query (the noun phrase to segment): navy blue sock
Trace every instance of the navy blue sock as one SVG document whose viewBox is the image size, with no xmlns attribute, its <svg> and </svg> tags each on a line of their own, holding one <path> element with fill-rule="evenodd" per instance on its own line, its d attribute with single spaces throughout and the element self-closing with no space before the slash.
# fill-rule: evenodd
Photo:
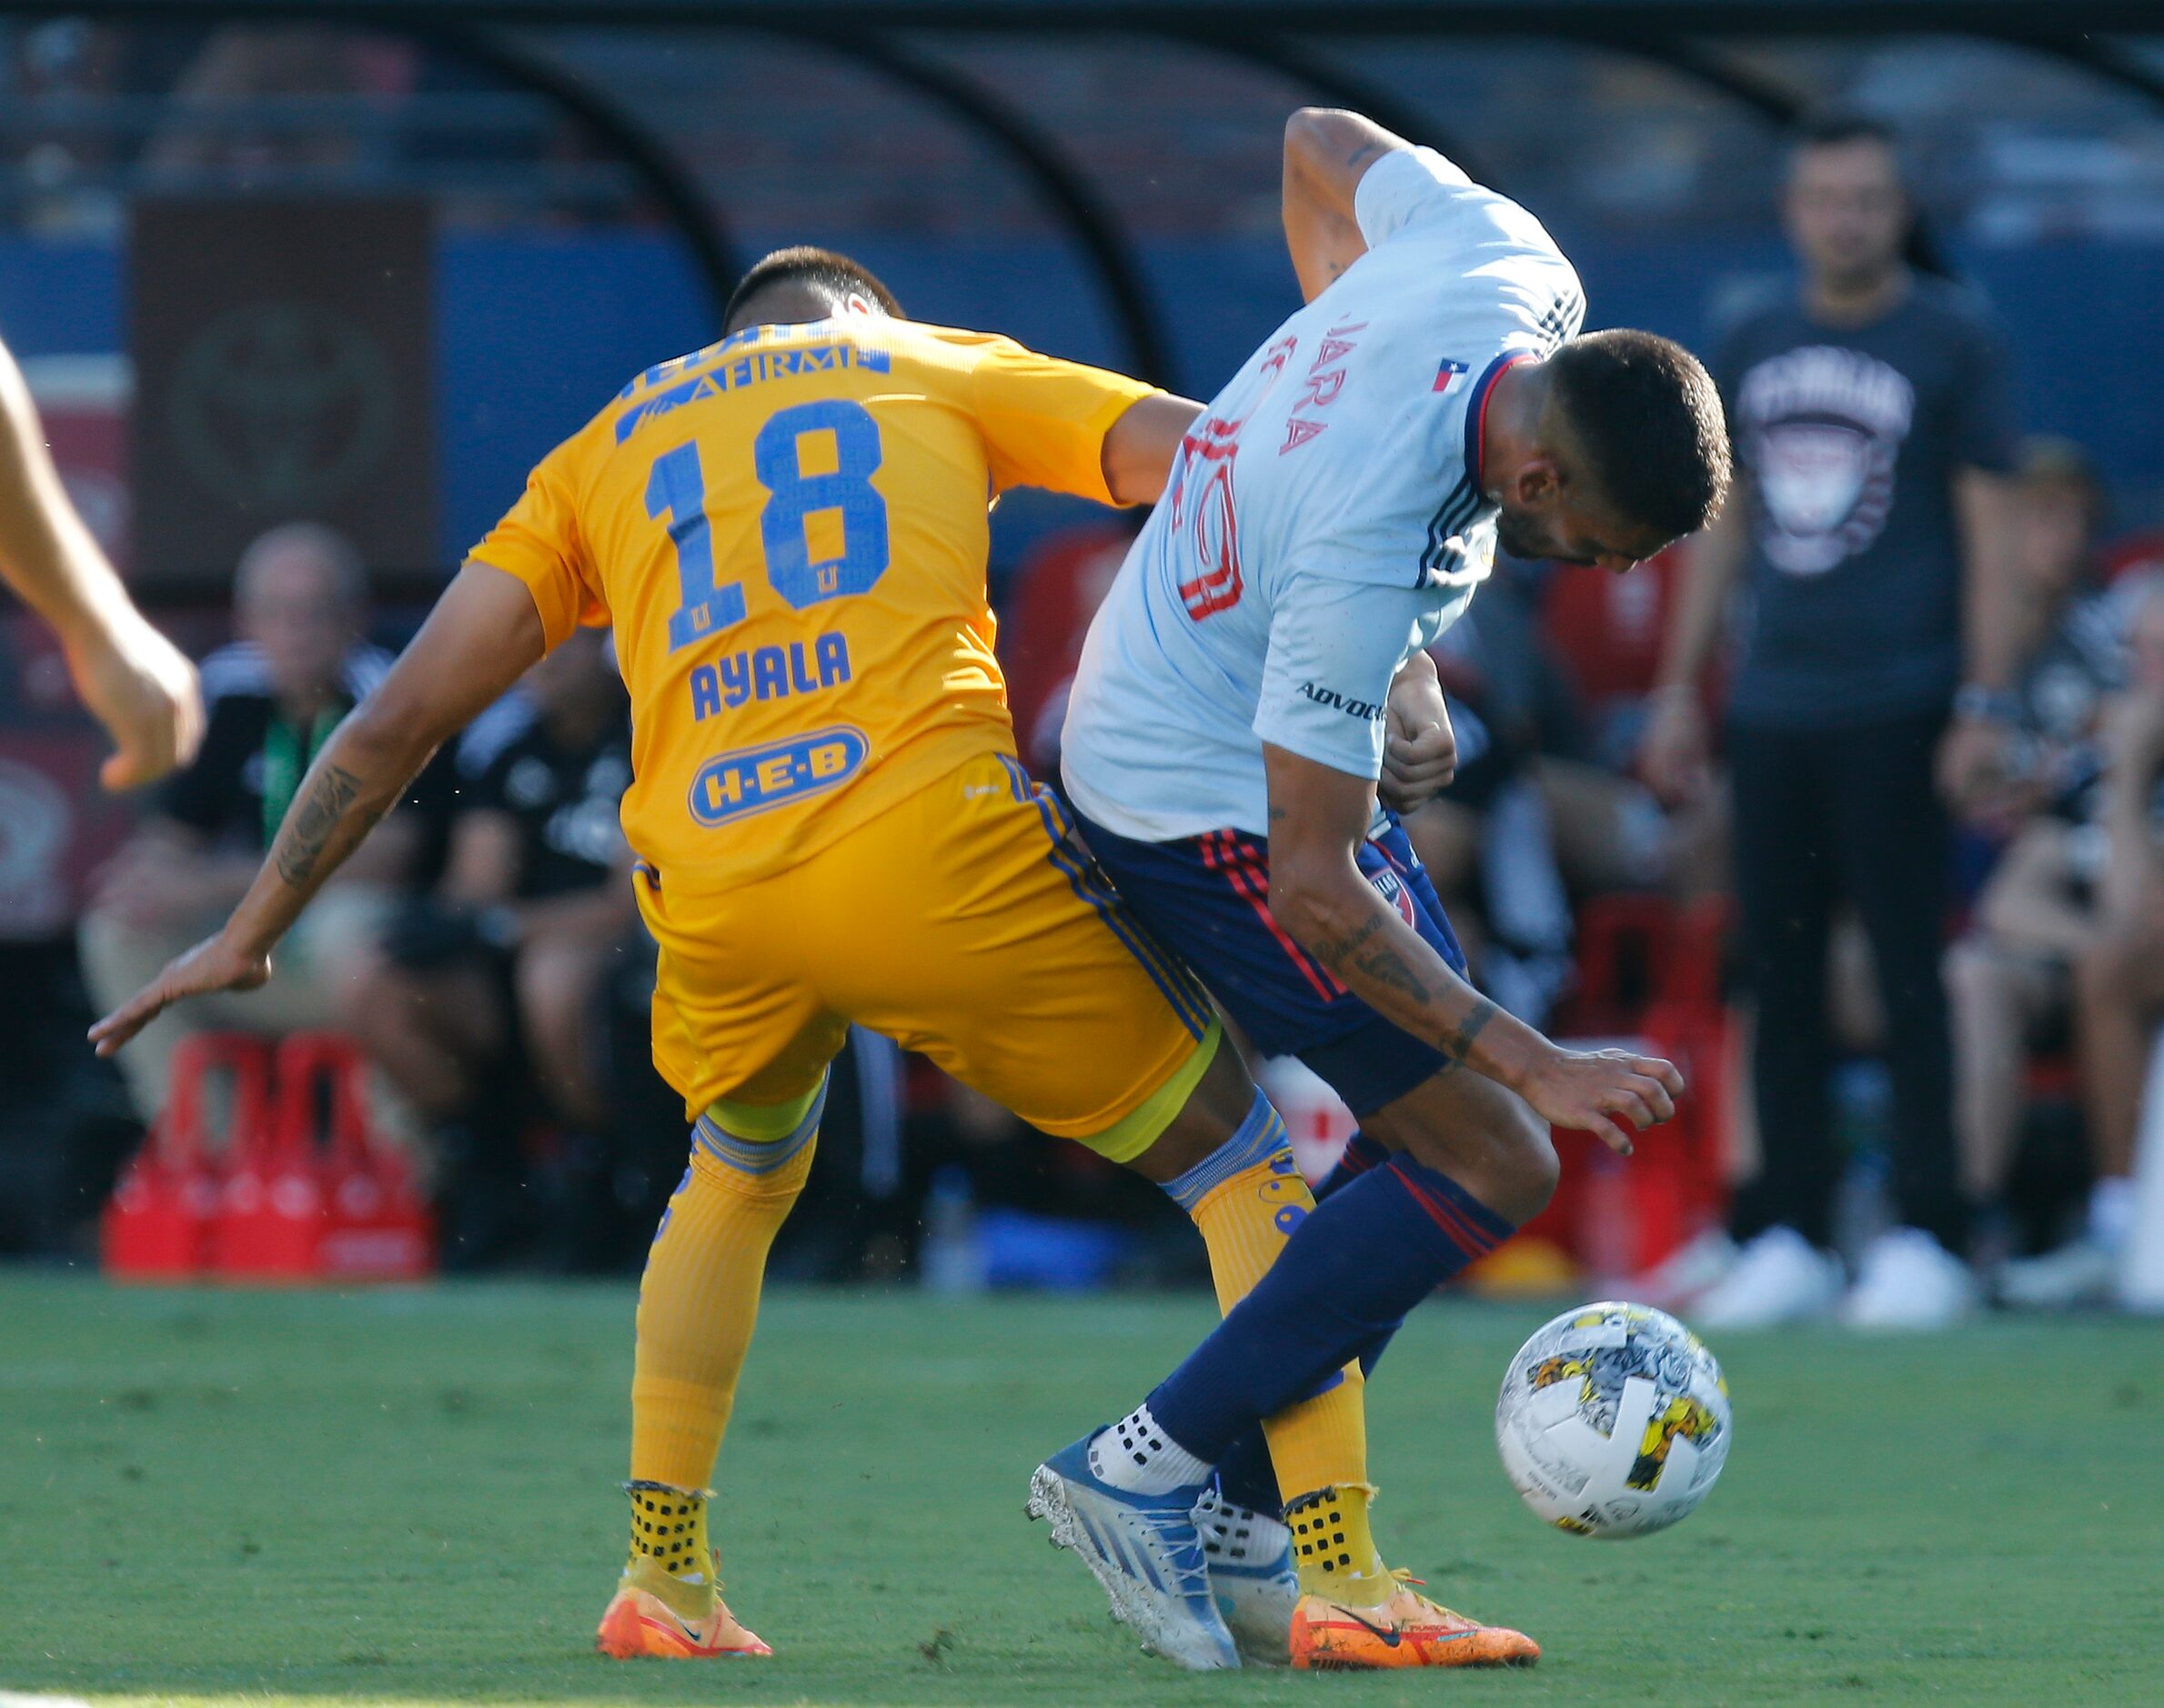
<svg viewBox="0 0 2164 1708">
<path fill-rule="evenodd" d="M 1217 1479 L 1222 1494 L 1230 1502 L 1272 1516 L 1282 1516 L 1282 1498 L 1264 1433 L 1259 1423 L 1243 1433 L 1217 1463 Z M 1388 1164 L 1392 1153 L 1378 1141 L 1357 1130 L 1328 1175 L 1313 1190 L 1318 1205 L 1371 1170 Z M 1389 1337 L 1387 1333 L 1361 1355 L 1364 1371 L 1372 1369 L 1372 1358 L 1379 1356 Z"/>
<path fill-rule="evenodd" d="M 1360 1131 L 1355 1131 L 1332 1170 L 1313 1190 L 1313 1195 L 1319 1204 L 1361 1176 L 1388 1163 L 1393 1153 L 1379 1141 Z"/>
<path fill-rule="evenodd" d="M 1400 1154 L 1342 1187 L 1303 1221 L 1264 1278 L 1147 1400 L 1153 1417 L 1171 1438 L 1208 1462 L 1218 1463 L 1248 1428 L 1314 1391 L 1338 1368 L 1388 1334 L 1426 1294 L 1508 1236 L 1513 1228 L 1441 1173 Z"/>
</svg>

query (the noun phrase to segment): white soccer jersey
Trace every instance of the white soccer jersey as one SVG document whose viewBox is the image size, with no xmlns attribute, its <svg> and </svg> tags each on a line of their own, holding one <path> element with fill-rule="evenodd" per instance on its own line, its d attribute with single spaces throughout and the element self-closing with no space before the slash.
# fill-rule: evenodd
<svg viewBox="0 0 2164 1708">
<path fill-rule="evenodd" d="M 1495 377 L 1513 361 L 1544 356 L 1579 329 L 1584 300 L 1576 275 L 1536 219 L 1427 149 L 1385 155 L 1358 182 L 1354 212 L 1369 250 L 1254 355 L 1189 432 L 1167 487 L 1091 628 L 1074 682 L 1062 738 L 1063 779 L 1083 813 L 1125 837 L 1164 841 L 1224 827 L 1266 835 L 1265 742 L 1355 776 L 1380 777 L 1386 691 L 1398 668 L 1461 612 L 1494 560 L 1495 509 L 1481 487 L 1479 420 Z"/>
</svg>

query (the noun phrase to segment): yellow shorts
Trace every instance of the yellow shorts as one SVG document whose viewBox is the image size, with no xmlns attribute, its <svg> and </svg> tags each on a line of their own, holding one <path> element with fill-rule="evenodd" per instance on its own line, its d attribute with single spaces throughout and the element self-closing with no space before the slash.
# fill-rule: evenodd
<svg viewBox="0 0 2164 1708">
<path fill-rule="evenodd" d="M 1197 1047 L 1218 1036 L 1209 1000 L 1191 974 L 1128 918 L 1078 845 L 1062 806 L 1011 758 L 991 753 L 927 779 L 919 792 L 780 874 L 737 889 L 705 894 L 668 871 L 638 875 L 639 903 L 660 949 L 653 1012 L 655 1061 L 694 1115 L 717 1100 L 763 1106 L 786 1102 L 812 1090 L 852 1021 L 885 1034 L 1049 1133 L 1091 1141 L 1116 1160 L 1130 1160 L 1163 1130 L 1208 1059 Z"/>
</svg>

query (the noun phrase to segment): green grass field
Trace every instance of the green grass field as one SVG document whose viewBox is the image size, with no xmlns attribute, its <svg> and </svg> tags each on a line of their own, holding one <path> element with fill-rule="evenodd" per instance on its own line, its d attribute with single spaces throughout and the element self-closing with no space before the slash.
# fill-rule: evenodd
<svg viewBox="0 0 2164 1708">
<path fill-rule="evenodd" d="M 1449 1601 L 1535 1633 L 1548 1657 L 1533 1674 L 1345 1678 L 1254 1672 L 1192 1678 L 1132 1653 L 1082 1569 L 1020 1517 L 1033 1459 L 1131 1400 L 1209 1321 L 1203 1299 L 943 1301 L 905 1293 L 785 1295 L 770 1300 L 722 1466 L 721 1539 L 732 1603 L 780 1653 L 772 1662 L 694 1667 L 603 1662 L 587 1645 L 619 1562 L 630 1291 L 477 1285 L 346 1296 L 115 1291 L 88 1281 L 0 1278 L 0 1690 L 116 1700 L 988 1704 L 1642 1702 L 2164 1703 L 2164 1336 L 2153 1324 L 1990 1323 L 1943 1340 L 1872 1341 L 1803 1332 L 1718 1344 L 1736 1399 L 1737 1437 L 1726 1477 L 1704 1511 L 1670 1534 L 1602 1545 L 1542 1529 L 1504 1483 L 1490 1441 L 1490 1403 L 1503 1362 L 1540 1311 L 1436 1305 L 1420 1312 L 1373 1392 L 1384 1545 Z"/>
</svg>

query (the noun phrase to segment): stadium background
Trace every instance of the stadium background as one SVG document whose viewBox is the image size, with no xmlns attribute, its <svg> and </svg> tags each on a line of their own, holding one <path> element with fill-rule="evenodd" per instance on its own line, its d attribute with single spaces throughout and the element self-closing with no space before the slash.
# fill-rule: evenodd
<svg viewBox="0 0 2164 1708">
<path fill-rule="evenodd" d="M 393 644 L 545 451 L 640 367 L 711 338 L 732 266 L 783 242 L 817 241 L 860 255 L 921 318 L 982 327 L 1208 397 L 1292 301 L 1275 196 L 1280 121 L 1299 102 L 1354 105 L 1442 147 L 1540 214 L 1585 278 L 1594 325 L 1644 325 L 1706 350 L 1726 316 L 1791 269 L 1771 208 L 1787 118 L 1833 102 L 1875 113 L 1902 131 L 1926 212 L 1928 260 L 1983 290 L 2011 333 L 2024 428 L 2078 442 L 2109 487 L 2108 536 L 2137 539 L 2163 524 L 2164 39 L 2137 5 L 1729 4 L 1373 5 L 200 5 L 139 1 L 55 14 L 0 5 L 0 331 L 31 376 L 77 499 L 152 612 L 202 650 L 224 635 L 224 585 L 152 549 L 136 525 L 154 427 L 136 417 L 139 219 L 176 196 L 338 208 L 389 197 L 428 211 L 424 354 L 415 368 L 430 489 L 418 548 L 372 558 L 379 638 Z M 1837 1688 L 2015 1690 L 1975 1615 L 1990 1585 L 1964 1572 L 1967 1547 L 2061 1578 L 2051 1597 L 2092 1640 L 2139 1647 L 2126 1592 L 2159 1585 L 2157 1478 L 2123 1488 L 2115 1470 L 2153 1457 L 2156 1341 L 2139 1324 L 1990 1326 L 1915 1353 L 1744 1342 L 1730 1369 L 1779 1469 L 1746 1472 L 1655 1574 L 1710 1586 L 1725 1560 L 1784 1534 L 1822 1583 L 1856 1560 L 1923 1587 L 1928 1643 L 1857 1600 L 1801 1592 L 1809 1614 L 1767 1613 L 1793 1586 L 1755 1563 L 1726 1604 L 1746 1628 L 1736 1699 L 1788 1700 Z M 55 1472 L 34 1454 L 99 1409 L 86 1448 L 163 1488 L 226 1427 L 190 1367 L 216 1367 L 242 1405 L 287 1392 L 272 1347 L 351 1337 L 353 1366 L 304 1394 L 313 1440 L 286 1483 L 340 1473 L 357 1408 L 388 1378 L 404 1423 L 448 1462 L 518 1432 L 518 1406 L 593 1439 L 579 1462 L 610 1465 L 622 1295 L 480 1287 L 414 1310 L 427 1347 L 408 1381 L 397 1330 L 364 1301 L 113 1294 L 27 1278 L 1 1291 L 0 1388 L 15 1392 L 25 1479 L 0 1481 L 18 1582 L 39 1554 L 28 1515 Z M 60 1227 L 0 1214 L 17 1252 L 81 1265 L 94 1206 L 133 1132 L 81 1122 L 114 1098 L 71 1052 L 73 920 L 126 817 L 87 786 L 97 743 L 56 685 L 48 646 L 12 611 L 0 628 L 0 1004 L 7 1023 L 0 1152 L 32 1179 L 55 1143 L 79 1144 Z M 888 1341 L 862 1380 L 931 1438 L 941 1341 L 905 1297 L 849 1305 L 785 1297 L 760 1347 L 780 1371 L 740 1468 L 780 1479 L 790 1511 L 814 1511 L 825 1494 L 774 1445 L 833 1398 L 825 1373 L 866 1338 Z M 78 1620 L 43 1659 L 11 1640 L 0 1683 L 144 1691 L 355 1693 L 349 1679 L 296 1675 L 276 1645 L 227 1623 L 216 1650 L 176 1614 L 139 1640 Z M 1484 1306 L 1430 1333 L 1384 1402 L 1394 1489 L 1418 1488 L 1439 1411 L 1450 1452 L 1478 1460 L 1485 1389 L 1520 1319 Z M 1075 1621 L 1047 1654 L 939 1641 L 946 1613 L 911 1604 L 877 1626 L 921 1678 L 895 1700 L 1010 1700 L 971 1669 L 1055 1668 L 1044 1701 L 1091 1677 L 1108 1700 L 1148 1700 L 1155 1673 L 1095 1673 L 1112 1639 Z M 137 1523 L 183 1547 L 206 1525 L 220 1538 L 181 1608 L 241 1589 L 256 1548 L 306 1552 L 308 1531 L 231 1469 L 146 1522 L 128 1487 L 82 1499 L 85 1519 Z M 398 1675 L 401 1694 L 587 1693 L 570 1653 L 591 1572 L 579 1555 L 527 1568 L 568 1613 L 545 1666 L 506 1682 L 472 1633 Z M 1502 1496 L 1467 1521 L 1428 1489 L 1413 1497 L 1438 1561 L 1510 1560 L 1494 1582 L 1574 1628 L 1561 1574 Z M 1003 503 L 994 526 L 994 588 L 1007 613 L 1084 515 L 1057 500 Z M 1937 1434 L 1896 1445 L 1874 1512 L 1820 1513 L 1817 1467 L 1872 1450 L 1921 1384 Z M 2049 1434 L 2049 1497 L 2012 1469 L 2033 1448 L 2018 1415 L 2039 1393 L 2083 1393 L 2099 1368 L 2119 1370 L 2079 1448 Z M 1116 1391 L 1193 1333 L 1196 1310 L 1134 1301 L 1139 1364 L 1098 1344 L 1079 1363 Z M 906 1570 L 911 1538 L 940 1525 L 877 1455 L 865 1462 L 896 1528 L 842 1582 Z M 1031 1356 L 1028 1309 L 949 1301 L 941 1321 L 987 1358 Z M 1912 1559 L 1941 1506 L 1919 1492 L 1934 1451 L 1966 1467 L 1939 1495 L 2010 1515 L 2006 1529 L 1952 1532 Z M 401 1666 L 412 1592 L 369 1606 L 352 1664 Z M 953 1180 L 915 1169 L 892 1222 L 953 1230 Z M 2144 1700 L 2155 1673 L 2106 1658 L 2070 1698 Z M 294 1580 L 302 1606 L 367 1580 L 362 1542 L 344 1541 L 336 1569 Z M 474 1518 L 528 1492 L 493 1468 L 445 1512 Z M 840 1659 L 816 1687 L 881 1701 L 884 1667 Z M 1634 1678 L 1685 1680 L 1666 1643 L 1628 1639 Z M 1042 1208 L 1064 1181 L 1030 1150 L 1019 1198 Z M 745 1575 L 797 1569 L 782 1538 L 749 1545 Z M 206 72 L 252 31 L 260 75 Z M 543 1479 L 574 1512 L 604 1503 L 556 1466 Z M 488 1373 L 465 1361 L 494 1324 L 503 1365 Z M 1684 1627 L 1709 1645 L 1728 1627 L 1703 1608 Z M 2108 1592 L 2088 1574 L 2108 1550 L 2126 1562 Z M 1087 1307 L 1059 1305 L 1052 1320 L 1087 1340 Z M 362 1538 L 372 1518 L 345 1496 L 337 1521 Z M 1104 1211 L 1131 1222 L 1149 1207 L 1113 1191 Z M 1853 1385 L 1852 1403 L 1826 1399 L 1815 1370 Z M 551 1541 L 594 1550 L 559 1512 Z"/>
</svg>

